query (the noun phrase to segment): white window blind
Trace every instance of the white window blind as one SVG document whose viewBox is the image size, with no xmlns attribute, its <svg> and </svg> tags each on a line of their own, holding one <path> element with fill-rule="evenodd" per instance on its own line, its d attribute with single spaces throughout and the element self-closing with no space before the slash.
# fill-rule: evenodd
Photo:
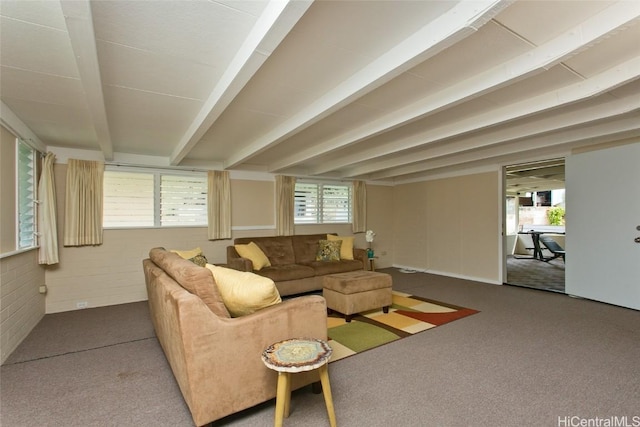
<svg viewBox="0 0 640 427">
<path fill-rule="evenodd" d="M 191 176 L 161 175 L 160 202 L 160 220 L 162 226 L 183 225 L 207 225 L 207 181 L 205 176 Z"/>
<path fill-rule="evenodd" d="M 318 222 L 318 214 L 320 210 L 318 188 L 317 184 L 296 182 L 295 189 L 295 215 L 294 224 L 312 224 Z"/>
<path fill-rule="evenodd" d="M 154 206 L 154 175 L 150 173 L 121 172 L 105 171 L 103 183 L 104 187 L 103 218 L 103 228 L 155 226 Z"/>
<path fill-rule="evenodd" d="M 296 182 L 295 197 L 295 224 L 343 223 L 351 223 L 352 189 L 351 185 L 338 184 L 332 183 Z"/>
<path fill-rule="evenodd" d="M 36 156 L 35 150 L 30 147 L 22 141 L 18 141 L 16 153 L 17 157 L 17 216 L 18 220 L 17 239 L 17 249 L 22 249 L 36 246 L 36 209 L 35 205 L 36 197 L 36 170 L 35 166 Z"/>
<path fill-rule="evenodd" d="M 148 171 L 140 172 L 134 171 L 106 170 L 104 176 L 104 212 L 103 227 L 109 228 L 146 227 L 199 226 L 207 226 L 207 180 L 205 174 L 177 174 L 159 171 Z"/>
</svg>

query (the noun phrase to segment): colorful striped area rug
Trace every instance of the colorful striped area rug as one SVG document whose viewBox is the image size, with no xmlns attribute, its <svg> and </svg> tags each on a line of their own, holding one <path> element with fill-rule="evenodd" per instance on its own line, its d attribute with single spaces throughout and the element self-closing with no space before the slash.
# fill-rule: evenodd
<svg viewBox="0 0 640 427">
<path fill-rule="evenodd" d="M 328 316 L 328 329 L 329 343 L 333 350 L 330 363 L 341 359 L 406 337 L 460 319 L 479 312 L 477 310 L 456 306 L 433 300 L 426 299 L 393 290 L 393 303 L 388 313 L 383 313 L 382 309 L 361 313 L 353 317 L 352 321 L 347 323 L 341 315 L 335 312 Z"/>
</svg>

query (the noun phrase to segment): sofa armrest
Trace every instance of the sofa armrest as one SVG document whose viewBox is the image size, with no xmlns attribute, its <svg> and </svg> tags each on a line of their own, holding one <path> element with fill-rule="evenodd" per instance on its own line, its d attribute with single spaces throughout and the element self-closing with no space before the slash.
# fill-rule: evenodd
<svg viewBox="0 0 640 427">
<path fill-rule="evenodd" d="M 227 266 L 233 269 L 246 272 L 253 272 L 253 265 L 252 261 L 246 258 L 242 258 L 237 252 L 234 246 L 227 246 Z"/>
<path fill-rule="evenodd" d="M 368 259 L 367 252 L 365 249 L 357 248 L 354 247 L 353 251 L 354 253 L 354 258 L 355 260 L 359 260 L 361 261 L 363 266 L 363 270 L 368 270 Z"/>
<path fill-rule="evenodd" d="M 188 377 L 190 409 L 195 412 L 194 421 L 199 425 L 255 405 L 275 397 L 277 373 L 267 368 L 261 360 L 262 351 L 269 345 L 282 340 L 299 337 L 327 339 L 327 324 L 326 301 L 319 295 L 310 295 L 291 299 L 249 315 L 237 318 L 221 318 L 201 310 L 194 310 L 189 307 L 179 310 L 183 344 L 185 351 L 185 372 Z M 293 389 L 318 381 L 317 371 L 294 376 Z"/>
</svg>

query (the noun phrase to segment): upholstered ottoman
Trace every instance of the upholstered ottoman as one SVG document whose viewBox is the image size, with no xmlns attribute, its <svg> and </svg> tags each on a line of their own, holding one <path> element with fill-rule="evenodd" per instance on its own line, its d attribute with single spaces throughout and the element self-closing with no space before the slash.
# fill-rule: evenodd
<svg viewBox="0 0 640 427">
<path fill-rule="evenodd" d="M 326 275 L 323 279 L 323 295 L 326 300 L 328 311 L 334 310 L 345 315 L 345 321 L 350 322 L 353 315 L 365 311 L 381 308 L 386 314 L 392 302 L 392 279 L 389 274 L 360 270 L 356 271 Z"/>
</svg>

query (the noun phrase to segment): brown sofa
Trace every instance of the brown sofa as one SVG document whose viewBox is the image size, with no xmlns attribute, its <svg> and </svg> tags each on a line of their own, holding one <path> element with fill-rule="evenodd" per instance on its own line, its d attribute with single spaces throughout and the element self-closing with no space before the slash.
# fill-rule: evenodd
<svg viewBox="0 0 640 427">
<path fill-rule="evenodd" d="M 234 238 L 234 244 L 248 244 L 253 241 L 265 253 L 272 265 L 255 272 L 251 260 L 240 257 L 234 246 L 227 246 L 227 266 L 241 271 L 252 271 L 257 274 L 270 278 L 274 281 L 281 296 L 294 295 L 312 291 L 322 290 L 322 277 L 329 274 L 340 273 L 365 269 L 367 265 L 367 255 L 364 249 L 353 248 L 353 260 L 344 260 L 327 262 L 315 260 L 319 241 L 327 238 L 327 234 L 315 234 L 310 235 Z"/>
<path fill-rule="evenodd" d="M 143 265 L 152 321 L 159 341 L 196 425 L 203 425 L 276 397 L 277 373 L 266 368 L 260 356 L 264 348 L 275 342 L 294 337 L 309 337 L 327 340 L 326 308 L 325 299 L 317 295 L 294 298 L 242 317 L 231 318 L 222 301 L 210 270 L 196 265 L 163 248 L 153 248 Z M 320 380 L 316 371 L 294 375 L 292 388 L 296 389 Z"/>
</svg>

